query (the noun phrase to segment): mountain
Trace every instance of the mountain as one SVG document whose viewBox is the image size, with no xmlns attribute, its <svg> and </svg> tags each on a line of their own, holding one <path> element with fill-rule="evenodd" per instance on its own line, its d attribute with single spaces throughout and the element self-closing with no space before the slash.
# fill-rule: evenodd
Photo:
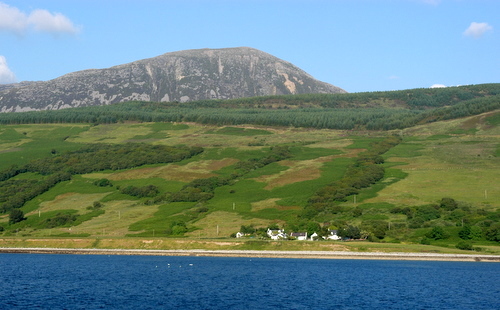
<svg viewBox="0 0 500 310">
<path fill-rule="evenodd" d="M 161 102 L 166 101 L 185 102 L 206 99 L 225 99 L 269 95 L 316 93 L 346 93 L 341 88 L 317 80 L 299 68 L 290 63 L 258 50 L 246 47 L 235 48 L 190 50 L 168 53 L 152 58 L 137 61 L 104 69 L 94 69 L 74 72 L 46 82 L 29 83 L 0 91 L 0 112 L 14 112 L 34 110 L 55 110 L 74 107 L 114 104 L 120 102 L 136 100 Z"/>
<path fill-rule="evenodd" d="M 38 82 L 28 81 L 23 81 L 19 83 L 1 84 L 0 85 L 0 92 L 8 90 L 14 88 L 22 87 L 34 84 Z"/>
</svg>

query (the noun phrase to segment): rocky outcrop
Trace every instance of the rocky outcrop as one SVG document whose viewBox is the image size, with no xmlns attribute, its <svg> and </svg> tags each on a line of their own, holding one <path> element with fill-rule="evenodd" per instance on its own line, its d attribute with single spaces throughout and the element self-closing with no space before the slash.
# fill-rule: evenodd
<svg viewBox="0 0 500 310">
<path fill-rule="evenodd" d="M 245 47 L 236 48 L 189 50 L 169 53 L 159 56 L 105 69 L 96 69 L 74 72 L 46 82 L 36 82 L 0 90 L 0 112 L 15 112 L 33 110 L 52 110 L 75 107 L 98 105 L 106 105 L 120 102 L 136 100 L 164 102 L 172 101 L 185 102 L 204 99 L 227 99 L 268 95 L 315 93 L 341 93 L 345 91 L 333 85 L 319 81 L 290 63 L 258 50 Z"/>
</svg>

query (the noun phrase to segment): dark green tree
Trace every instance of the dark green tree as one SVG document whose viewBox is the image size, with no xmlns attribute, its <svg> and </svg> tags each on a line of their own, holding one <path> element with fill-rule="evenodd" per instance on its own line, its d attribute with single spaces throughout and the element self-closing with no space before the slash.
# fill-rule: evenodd
<svg viewBox="0 0 500 310">
<path fill-rule="evenodd" d="M 254 226 L 252 225 L 247 225 L 249 226 L 242 225 L 240 229 L 240 232 L 244 234 L 251 234 L 255 233 L 256 230 Z"/>
<path fill-rule="evenodd" d="M 435 240 L 439 240 L 448 238 L 449 235 L 445 232 L 443 228 L 439 226 L 436 226 L 438 227 L 434 227 L 430 232 L 429 231 L 426 235 L 427 238 Z"/>
<path fill-rule="evenodd" d="M 468 240 L 472 239 L 477 240 L 482 238 L 482 232 L 481 228 L 476 226 L 464 225 L 464 227 L 460 230 L 458 234 L 461 239 Z"/>
<path fill-rule="evenodd" d="M 100 187 L 112 187 L 113 185 L 109 179 L 103 178 L 102 179 L 96 180 L 93 184 Z"/>
<path fill-rule="evenodd" d="M 487 240 L 500 242 L 500 223 L 497 223 L 493 225 L 486 231 L 485 235 Z"/>
<path fill-rule="evenodd" d="M 24 212 L 19 209 L 13 209 L 9 214 L 9 222 L 10 224 L 14 224 L 22 221 L 26 219 L 24 216 Z"/>
<path fill-rule="evenodd" d="M 351 239 L 357 239 L 361 238 L 361 231 L 358 226 L 349 225 L 345 227 L 344 227 L 338 231 L 338 235 L 341 237 Z"/>
<path fill-rule="evenodd" d="M 471 242 L 469 241 L 465 241 L 463 240 L 457 243 L 456 248 L 463 250 L 474 250 L 474 248 Z"/>
<path fill-rule="evenodd" d="M 440 207 L 448 211 L 452 211 L 458 208 L 458 205 L 456 201 L 452 198 L 442 198 L 440 202 Z"/>
<path fill-rule="evenodd" d="M 471 227 L 468 225 L 464 225 L 466 226 L 463 226 L 461 230 L 460 230 L 458 234 L 461 239 L 468 240 L 472 238 L 471 235 Z"/>
</svg>

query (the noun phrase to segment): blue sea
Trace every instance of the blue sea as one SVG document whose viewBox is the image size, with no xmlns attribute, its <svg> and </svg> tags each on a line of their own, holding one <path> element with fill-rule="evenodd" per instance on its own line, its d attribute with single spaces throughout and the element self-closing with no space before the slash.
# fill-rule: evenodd
<svg viewBox="0 0 500 310">
<path fill-rule="evenodd" d="M 361 260 L 294 259 L 151 256 L 131 256 L 32 254 L 0 254 L 0 309 L 244 309 L 469 309 L 500 309 L 500 263 Z"/>
</svg>

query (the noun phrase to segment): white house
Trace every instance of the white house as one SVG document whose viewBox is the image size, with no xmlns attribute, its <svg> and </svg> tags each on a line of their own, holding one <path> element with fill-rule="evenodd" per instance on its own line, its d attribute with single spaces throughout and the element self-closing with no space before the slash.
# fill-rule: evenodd
<svg viewBox="0 0 500 310">
<path fill-rule="evenodd" d="M 342 240 L 340 239 L 342 238 L 337 235 L 338 231 L 339 230 L 329 230 L 329 235 L 325 238 L 328 240 Z"/>
<path fill-rule="evenodd" d="M 267 235 L 273 240 L 287 239 L 288 237 L 288 235 L 284 232 L 285 231 L 280 229 L 278 230 L 274 230 L 268 229 L 267 231 Z"/>
<path fill-rule="evenodd" d="M 240 232 L 237 232 L 236 234 L 236 238 L 240 238 L 246 235 Z"/>
<path fill-rule="evenodd" d="M 318 234 L 315 232 L 310 236 L 310 240 L 312 241 L 317 239 L 318 238 Z"/>
<path fill-rule="evenodd" d="M 296 233 L 291 233 L 291 235 L 289 236 L 296 238 L 296 240 L 307 240 L 307 232 L 300 232 Z"/>
</svg>

